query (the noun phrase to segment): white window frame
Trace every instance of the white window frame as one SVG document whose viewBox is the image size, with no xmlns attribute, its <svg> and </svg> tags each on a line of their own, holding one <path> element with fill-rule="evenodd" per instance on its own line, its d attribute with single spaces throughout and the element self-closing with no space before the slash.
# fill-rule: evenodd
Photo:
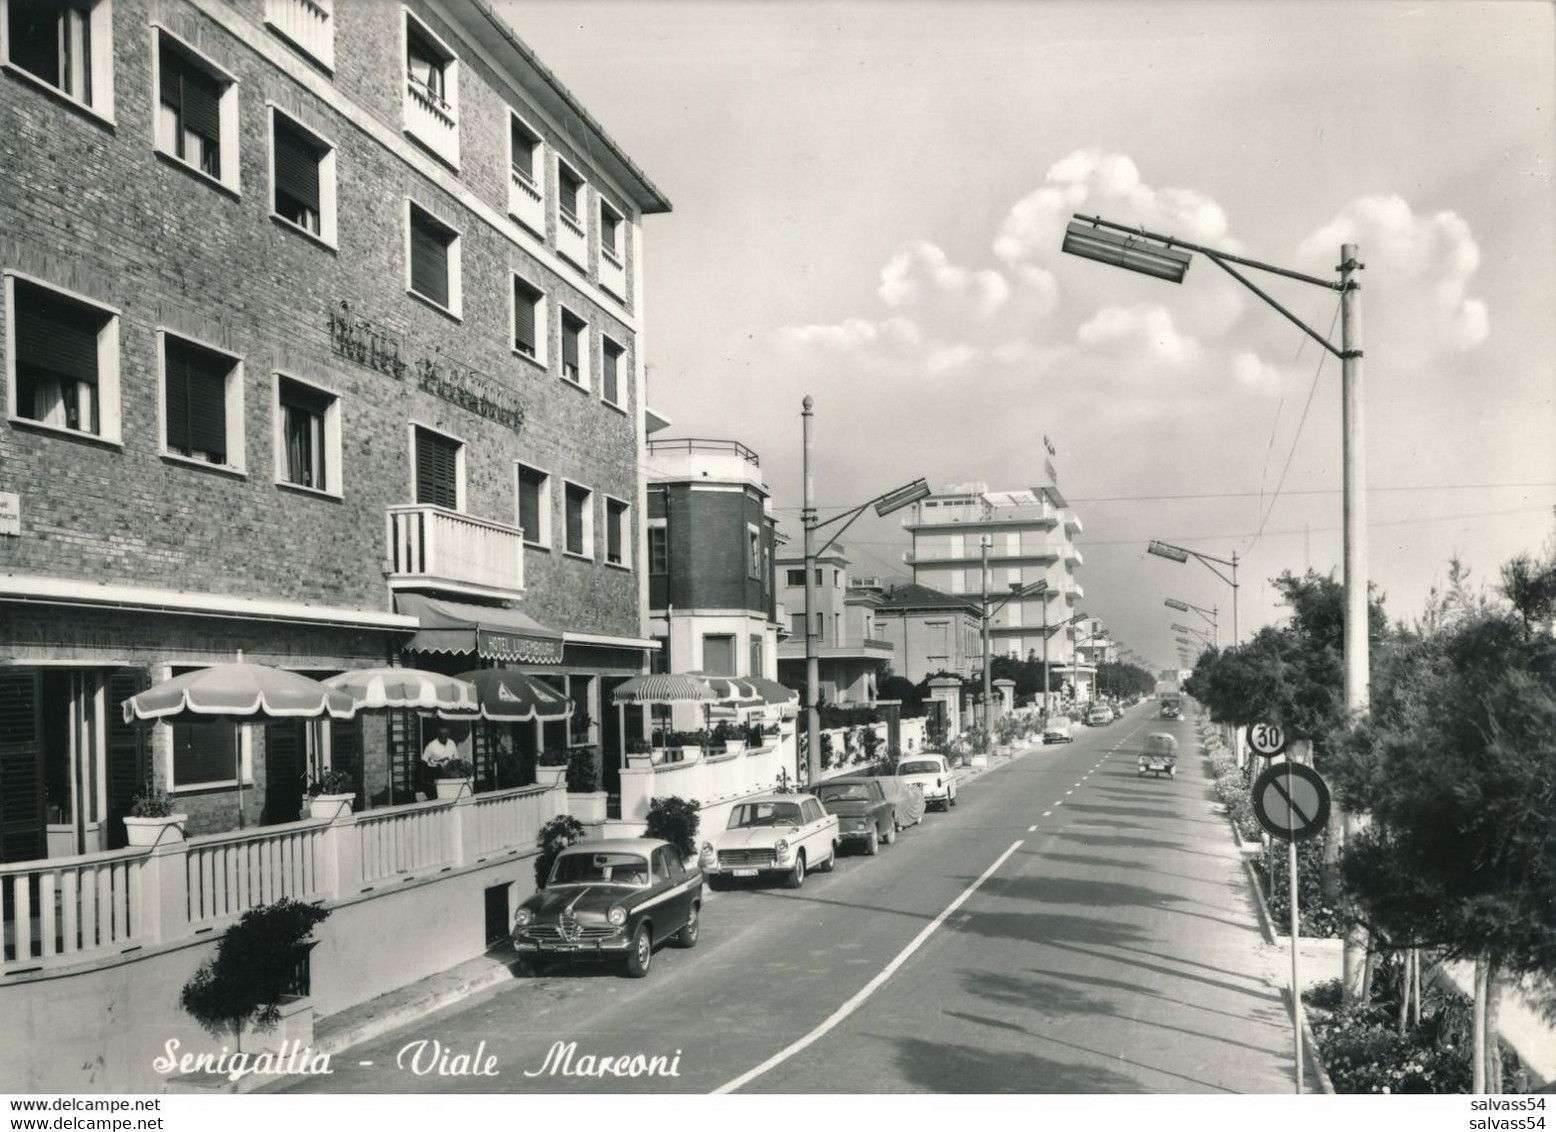
<svg viewBox="0 0 1556 1132">
<path fill-rule="evenodd" d="M 598 240 L 601 253 L 619 267 L 625 268 L 624 238 L 626 219 L 624 215 L 612 205 L 601 195 L 599 199 Z M 607 240 L 608 227 L 606 223 L 607 214 L 615 220 L 613 239 Z"/>
<path fill-rule="evenodd" d="M 670 572 L 670 548 L 668 540 L 668 520 L 664 518 L 649 519 L 645 528 L 645 552 L 647 556 L 646 566 L 651 577 L 667 577 Z M 665 531 L 665 569 L 661 571 L 654 571 L 654 561 L 651 549 L 652 542 L 650 533 L 656 530 Z"/>
<path fill-rule="evenodd" d="M 157 325 L 156 332 L 158 395 L 158 448 L 163 459 L 185 465 L 242 476 L 247 476 L 244 423 L 244 358 L 223 347 L 171 327 Z M 226 376 L 224 414 L 228 464 L 215 464 L 171 451 L 167 444 L 166 340 L 170 337 L 198 346 L 231 359 L 234 363 Z"/>
<path fill-rule="evenodd" d="M 119 310 L 80 293 L 58 286 L 29 274 L 8 270 L 3 273 L 4 336 L 7 419 L 30 428 L 122 447 L 120 388 Z M 15 284 L 17 279 L 104 314 L 107 319 L 98 337 L 98 409 L 99 431 L 94 433 L 53 425 L 19 414 L 17 403 Z"/>
<path fill-rule="evenodd" d="M 577 208 L 571 219 L 573 226 L 582 230 L 586 240 L 589 234 L 587 207 L 588 195 L 587 191 L 588 181 L 575 166 L 559 154 L 557 158 L 558 169 L 556 190 L 557 211 L 559 223 L 564 221 L 564 213 L 562 208 L 563 194 L 562 190 L 566 179 L 564 172 L 577 182 L 578 187 L 575 202 Z"/>
<path fill-rule="evenodd" d="M 515 501 L 515 525 L 522 528 L 522 471 L 526 470 L 544 477 L 544 482 L 541 486 L 538 504 L 540 530 L 535 532 L 524 528 L 524 541 L 525 545 L 550 550 L 553 544 L 552 518 L 554 506 L 553 485 L 556 478 L 552 473 L 535 465 L 515 460 L 514 469 Z"/>
<path fill-rule="evenodd" d="M 113 15 L 112 0 L 93 0 L 88 16 L 87 33 L 92 46 L 90 75 L 93 98 L 89 103 L 10 61 L 9 21 L 11 0 L 0 0 L 0 32 L 4 33 L 0 45 L 0 68 L 71 105 L 114 125 L 114 72 Z"/>
<path fill-rule="evenodd" d="M 166 752 L 162 780 L 168 784 L 168 793 L 175 796 L 180 794 L 201 792 L 254 784 L 253 767 L 253 725 L 235 725 L 237 729 L 238 771 L 240 778 L 181 783 L 176 781 L 176 753 L 170 738 Z M 174 668 L 185 668 L 189 666 L 179 665 Z M 200 722 L 200 720 L 186 721 L 181 722 Z"/>
<path fill-rule="evenodd" d="M 506 143 L 506 158 L 510 176 L 514 165 L 513 126 L 516 122 L 521 129 L 535 139 L 532 150 L 532 168 L 534 172 L 531 184 L 541 197 L 541 215 L 543 228 L 545 202 L 547 191 L 546 164 L 546 147 L 542 133 L 533 127 L 524 117 L 510 107 L 509 112 L 509 128 Z M 544 239 L 544 231 L 536 233 Z M 511 210 L 509 214 L 517 217 Z"/>
<path fill-rule="evenodd" d="M 410 25 L 414 22 L 420 35 L 444 55 L 443 79 L 444 90 L 441 96 L 453 121 L 452 136 L 452 153 L 445 156 L 442 138 L 422 138 L 407 119 L 404 124 L 405 131 L 420 141 L 457 171 L 459 167 L 459 127 L 460 113 L 459 92 L 460 60 L 458 54 L 422 20 L 403 5 L 401 9 L 403 17 L 400 23 L 400 49 L 396 64 L 402 99 L 410 97 L 406 91 Z"/>
<path fill-rule="evenodd" d="M 267 27 L 277 34 L 293 47 L 328 70 L 333 71 L 335 66 L 334 53 L 334 0 L 266 0 L 264 21 Z M 287 9 L 306 8 L 310 7 L 324 13 L 328 28 L 327 37 L 316 45 L 317 50 L 305 43 L 302 36 L 292 34 L 287 30 L 291 22 L 286 15 Z"/>
<path fill-rule="evenodd" d="M 632 525 L 631 519 L 632 507 L 628 501 L 603 493 L 602 504 L 606 533 L 602 548 L 602 562 L 611 567 L 630 571 L 633 567 L 631 531 Z M 621 549 L 621 562 L 611 562 L 609 558 L 609 539 L 613 504 L 618 505 L 621 528 L 618 534 L 618 542 Z"/>
<path fill-rule="evenodd" d="M 600 398 L 604 404 L 625 411 L 627 403 L 625 394 L 629 365 L 628 360 L 629 356 L 626 346 L 602 331 L 601 338 L 601 360 L 602 364 Z M 615 399 L 607 398 L 604 378 L 604 369 L 607 355 L 613 348 L 617 353 L 617 395 Z"/>
<path fill-rule="evenodd" d="M 748 560 L 746 566 L 746 575 L 749 580 L 760 580 L 762 565 L 762 544 L 760 527 L 755 524 L 746 523 L 746 556 Z"/>
<path fill-rule="evenodd" d="M 152 22 L 151 85 L 153 146 L 159 154 L 198 177 L 221 187 L 236 196 L 241 196 L 241 166 L 239 116 L 239 79 L 181 37 L 161 24 Z M 218 102 L 221 164 L 219 176 L 214 177 L 192 162 L 178 156 L 170 141 L 162 136 L 160 104 L 160 55 L 164 36 L 197 66 L 219 82 L 225 84 Z"/>
<path fill-rule="evenodd" d="M 462 231 L 447 223 L 442 217 L 406 198 L 403 228 L 404 284 L 406 292 L 420 302 L 457 320 L 462 320 Z M 447 246 L 448 306 L 443 305 L 433 298 L 415 290 L 412 284 L 412 220 L 415 213 L 420 213 L 453 235 Z"/>
<path fill-rule="evenodd" d="M 337 148 L 332 141 L 318 133 L 272 102 L 267 101 L 268 187 L 268 202 L 272 218 L 287 229 L 335 250 L 337 246 L 336 156 Z M 278 213 L 276 201 L 276 163 L 275 126 L 278 118 L 316 145 L 326 150 L 319 160 L 319 230 L 316 234 Z"/>
<path fill-rule="evenodd" d="M 596 508 L 595 498 L 597 493 L 586 485 L 563 478 L 563 500 L 562 549 L 565 556 L 590 561 L 595 559 L 596 546 L 594 513 Z M 569 487 L 580 489 L 585 493 L 582 528 L 584 547 L 582 551 L 575 551 L 567 545 L 567 491 Z"/>
<path fill-rule="evenodd" d="M 271 385 L 271 403 L 274 441 L 275 483 L 282 488 L 307 494 L 321 495 L 339 499 L 343 496 L 341 407 L 342 399 L 338 392 L 291 372 L 273 371 Z M 287 479 L 287 465 L 285 445 L 284 415 L 281 403 L 281 386 L 283 379 L 332 399 L 324 414 L 324 442 L 325 486 L 320 488 L 297 484 Z"/>
<path fill-rule="evenodd" d="M 508 339 L 511 351 L 515 356 L 544 368 L 548 368 L 548 352 L 550 305 L 549 297 L 543 288 L 518 271 L 511 271 L 509 313 L 509 328 Z M 539 295 L 535 305 L 534 323 L 536 330 L 536 354 L 532 357 L 521 352 L 515 344 L 516 332 L 516 311 L 517 297 L 512 283 L 516 280 L 533 289 Z"/>
<path fill-rule="evenodd" d="M 455 511 L 462 514 L 467 512 L 467 463 L 468 443 L 465 439 L 439 428 L 413 420 L 408 422 L 409 468 L 410 472 L 407 498 L 415 502 L 416 506 L 435 506 L 419 502 L 416 494 L 418 474 L 416 451 L 416 433 L 418 429 L 428 432 L 451 442 L 456 446 L 455 461 L 455 490 L 456 502 Z"/>
<path fill-rule="evenodd" d="M 568 332 L 566 323 L 569 316 L 582 324 L 577 332 L 578 342 L 578 376 L 569 376 L 565 371 L 565 341 L 559 341 L 559 371 L 564 381 L 586 390 L 591 390 L 590 362 L 591 358 L 591 338 L 589 321 L 565 305 L 558 302 L 559 316 L 558 320 L 559 338 L 564 339 Z"/>
</svg>

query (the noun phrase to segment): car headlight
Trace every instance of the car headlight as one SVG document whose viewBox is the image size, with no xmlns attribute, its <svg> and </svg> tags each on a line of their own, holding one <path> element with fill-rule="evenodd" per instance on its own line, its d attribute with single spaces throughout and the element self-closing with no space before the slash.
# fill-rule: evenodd
<svg viewBox="0 0 1556 1132">
<path fill-rule="evenodd" d="M 701 847 L 700 852 L 701 857 L 706 860 L 711 860 L 716 859 L 716 852 L 714 847 L 711 842 L 704 842 Z"/>
<path fill-rule="evenodd" d="M 610 924 L 617 927 L 621 926 L 626 922 L 627 916 L 626 911 L 620 907 L 614 907 L 610 909 L 607 917 Z"/>
<path fill-rule="evenodd" d="M 781 859 L 789 855 L 790 845 L 786 839 L 779 839 L 774 846 L 776 856 Z"/>
<path fill-rule="evenodd" d="M 517 911 L 515 916 L 514 925 L 518 929 L 526 926 L 531 923 L 534 917 L 533 913 L 529 908 L 521 906 Z"/>
</svg>

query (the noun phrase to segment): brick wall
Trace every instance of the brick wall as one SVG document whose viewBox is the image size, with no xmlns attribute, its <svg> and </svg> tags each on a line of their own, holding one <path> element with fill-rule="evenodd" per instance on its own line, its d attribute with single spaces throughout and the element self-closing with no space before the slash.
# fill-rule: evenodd
<svg viewBox="0 0 1556 1132">
<path fill-rule="evenodd" d="M 592 372 L 598 375 L 601 330 L 632 349 L 633 332 L 602 305 L 505 236 L 218 23 L 182 0 L 114 0 L 115 124 L 111 127 L 7 72 L 0 84 L 0 267 L 76 291 L 119 312 L 122 447 L 13 423 L 0 429 L 0 489 L 20 495 L 23 537 L 0 539 L 0 570 L 384 609 L 385 507 L 411 502 L 409 421 L 465 440 L 468 512 L 515 523 L 515 459 L 555 475 L 553 531 L 562 531 L 561 477 L 595 490 L 596 530 L 603 533 L 603 494 L 636 500 L 633 382 L 622 376 L 623 413 L 560 379 L 557 302 L 565 303 L 591 323 Z M 237 197 L 153 151 L 152 20 L 158 20 L 238 79 L 241 191 Z M 243 476 L 168 459 L 160 455 L 157 329 L 206 341 L 243 358 Z M 452 356 L 511 390 L 527 414 L 518 433 L 389 376 L 338 358 L 330 348 L 326 314 L 340 300 L 399 336 L 407 357 Z M 333 252 L 270 218 L 269 100 L 337 147 L 339 239 Z M 342 405 L 343 491 L 339 499 L 284 488 L 275 483 L 273 373 L 279 369 L 338 393 Z M 528 607 L 536 617 L 582 630 L 637 634 L 636 584 L 631 572 L 527 550 Z M 399 4 L 340 4 L 334 87 L 399 132 L 403 75 Z M 464 51 L 460 84 L 461 184 L 506 212 L 506 112 L 473 51 Z M 404 216 L 408 196 L 462 232 L 463 317 L 459 322 L 405 294 Z M 510 272 L 517 269 L 551 296 L 549 371 L 510 352 Z M 246 0 L 238 9 L 258 24 L 262 0 Z M 451 30 L 429 15 L 428 26 L 453 44 Z"/>
</svg>

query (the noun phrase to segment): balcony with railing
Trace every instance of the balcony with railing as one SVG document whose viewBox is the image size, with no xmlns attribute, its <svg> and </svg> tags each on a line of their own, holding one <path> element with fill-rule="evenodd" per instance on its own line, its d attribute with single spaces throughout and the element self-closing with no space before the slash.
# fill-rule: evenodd
<svg viewBox="0 0 1556 1132">
<path fill-rule="evenodd" d="M 265 21 L 268 26 L 323 66 L 330 69 L 334 68 L 332 0 L 266 0 Z"/>
<path fill-rule="evenodd" d="M 459 143 L 456 112 L 454 106 L 413 72 L 407 72 L 404 102 L 404 129 L 413 137 L 436 155 L 457 168 L 459 161 Z"/>
<path fill-rule="evenodd" d="M 646 445 L 652 461 L 651 479 L 705 478 L 726 481 L 742 481 L 762 486 L 760 462 L 757 453 L 737 441 L 699 438 L 667 438 L 649 440 Z"/>
<path fill-rule="evenodd" d="M 623 301 L 627 299 L 626 269 L 624 261 L 618 252 L 602 243 L 599 264 L 599 280 L 601 287 Z"/>
<path fill-rule="evenodd" d="M 524 542 L 521 528 L 427 504 L 393 506 L 387 509 L 389 581 L 392 588 L 428 587 L 488 596 L 514 596 L 524 589 Z"/>
<path fill-rule="evenodd" d="M 587 231 L 583 219 L 572 213 L 565 207 L 558 207 L 557 251 L 578 267 L 587 270 L 588 260 Z"/>
<path fill-rule="evenodd" d="M 517 166 L 510 166 L 508 211 L 516 219 L 543 238 L 545 231 L 544 196 L 541 184 Z"/>
</svg>

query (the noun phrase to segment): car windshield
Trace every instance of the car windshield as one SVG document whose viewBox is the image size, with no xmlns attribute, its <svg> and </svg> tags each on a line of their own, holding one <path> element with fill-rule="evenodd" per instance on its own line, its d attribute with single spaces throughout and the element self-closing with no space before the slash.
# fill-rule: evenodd
<svg viewBox="0 0 1556 1132">
<path fill-rule="evenodd" d="M 727 825 L 727 829 L 748 828 L 782 825 L 799 825 L 801 821 L 801 811 L 798 803 L 772 802 L 756 802 L 736 806 L 732 811 Z"/>
<path fill-rule="evenodd" d="M 581 852 L 565 855 L 559 858 L 553 868 L 549 883 L 553 886 L 561 884 L 610 884 L 631 887 L 646 887 L 649 883 L 650 872 L 647 859 L 640 854 L 618 852 L 604 853 Z"/>
<path fill-rule="evenodd" d="M 871 795 L 867 784 L 861 783 L 847 783 L 834 785 L 822 785 L 816 791 L 816 795 L 823 803 L 850 800 L 869 800 Z"/>
<path fill-rule="evenodd" d="M 898 773 L 902 775 L 913 774 L 933 774 L 940 773 L 941 768 L 938 762 L 926 760 L 904 762 L 900 764 Z"/>
</svg>

